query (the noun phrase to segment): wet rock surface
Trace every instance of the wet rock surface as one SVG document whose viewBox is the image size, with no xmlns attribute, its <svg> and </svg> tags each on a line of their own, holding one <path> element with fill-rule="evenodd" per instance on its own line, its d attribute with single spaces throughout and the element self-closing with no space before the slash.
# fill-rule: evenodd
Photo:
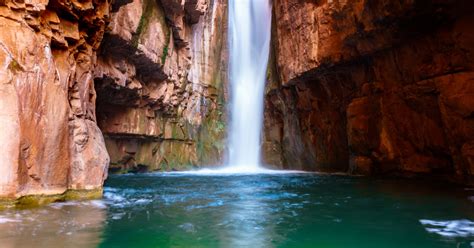
<svg viewBox="0 0 474 248">
<path fill-rule="evenodd" d="M 473 66 L 474 38 L 471 27 L 474 23 L 473 14 L 473 4 L 467 1 L 355 1 L 293 1 L 274 1 L 275 24 L 274 33 L 275 72 L 277 76 L 268 87 L 266 99 L 266 125 L 265 142 L 271 143 L 275 150 L 282 150 L 283 158 L 279 159 L 281 167 L 331 171 L 342 171 L 357 174 L 373 174 L 410 176 L 422 174 L 426 175 L 455 178 L 460 182 L 472 182 L 474 171 L 472 160 L 472 146 L 474 134 L 474 101 Z M 275 158 L 279 153 L 270 153 L 266 157 Z"/>
<path fill-rule="evenodd" d="M 225 117 L 226 55 L 226 1 L 164 1 L 136 0 L 120 6 L 111 15 L 111 20 L 101 48 L 95 75 L 95 84 L 98 95 L 98 123 L 105 136 L 107 148 L 111 157 L 111 170 L 115 172 L 166 170 L 183 170 L 194 166 L 218 164 L 222 159 L 224 148 Z"/>
</svg>

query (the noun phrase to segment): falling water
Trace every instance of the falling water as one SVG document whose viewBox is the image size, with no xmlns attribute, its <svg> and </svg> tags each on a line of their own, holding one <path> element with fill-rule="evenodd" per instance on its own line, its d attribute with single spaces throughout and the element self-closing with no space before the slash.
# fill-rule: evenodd
<svg viewBox="0 0 474 248">
<path fill-rule="evenodd" d="M 259 168 L 260 160 L 260 140 L 263 117 L 263 99 L 267 65 L 268 61 L 271 29 L 271 7 L 270 0 L 229 0 L 229 17 L 230 65 L 231 103 L 231 117 L 229 155 L 229 164 L 232 168 L 243 171 L 251 171 Z"/>
</svg>

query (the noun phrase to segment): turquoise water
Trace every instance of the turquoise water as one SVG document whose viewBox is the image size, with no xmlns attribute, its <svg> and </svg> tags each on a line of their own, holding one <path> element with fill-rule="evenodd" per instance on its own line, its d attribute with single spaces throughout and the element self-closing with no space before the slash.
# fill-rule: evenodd
<svg viewBox="0 0 474 248">
<path fill-rule="evenodd" d="M 425 184 L 402 181 L 373 180 L 364 178 L 308 174 L 209 175 L 196 175 L 173 173 L 160 174 L 111 176 L 106 183 L 104 200 L 53 204 L 42 208 L 29 210 L 12 210 L 0 212 L 0 247 L 319 247 L 323 248 L 372 247 L 452 247 L 469 248 L 474 247 L 474 191 L 463 188 L 448 188 L 443 184 Z"/>
</svg>

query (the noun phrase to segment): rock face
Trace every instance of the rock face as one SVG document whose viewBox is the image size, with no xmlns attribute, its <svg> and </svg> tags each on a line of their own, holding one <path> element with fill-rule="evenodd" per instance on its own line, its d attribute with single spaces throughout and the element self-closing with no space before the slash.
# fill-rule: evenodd
<svg viewBox="0 0 474 248">
<path fill-rule="evenodd" d="M 49 195 L 62 194 L 68 190 L 100 190 L 106 177 L 109 160 L 102 135 L 96 124 L 95 111 L 96 96 L 92 74 L 96 61 L 95 55 L 101 41 L 109 11 L 108 1 L 97 0 L 91 1 L 60 0 L 40 1 L 0 1 L 0 60 L 2 64 L 0 71 L 0 141 L 4 154 L 0 162 L 0 198 L 14 199 L 22 196 L 44 194 Z"/>
<path fill-rule="evenodd" d="M 105 136 L 107 149 L 111 157 L 111 170 L 118 171 L 180 170 L 203 164 L 210 165 L 220 162 L 223 154 L 225 133 L 225 105 L 224 107 L 226 74 L 226 1 L 222 0 L 209 1 L 145 0 L 135 0 L 124 3 L 118 1 L 112 6 L 111 20 L 101 48 L 97 67 L 94 76 L 97 93 L 98 123 Z"/>
<path fill-rule="evenodd" d="M 179 170 L 192 166 L 220 164 L 224 153 L 227 61 L 226 44 L 227 0 L 118 0 L 111 4 L 107 1 L 50 0 L 0 1 L 0 62 L 0 143 L 5 153 L 0 163 L 0 202 L 32 195 L 55 195 L 52 200 L 72 191 L 68 197 L 78 197 L 85 191 L 100 193 L 110 163 L 113 171 Z M 266 162 L 282 168 L 346 172 L 360 174 L 448 176 L 466 182 L 474 182 L 474 14 L 474 4 L 467 0 L 449 0 L 429 1 L 417 0 L 389 1 L 355 0 L 351 1 L 333 0 L 322 1 L 274 0 L 273 52 L 268 72 L 263 150 Z"/>
<path fill-rule="evenodd" d="M 274 29 L 274 64 L 268 74 L 274 77 L 268 87 L 266 98 L 266 123 L 264 144 L 267 160 L 285 168 L 331 171 L 346 171 L 356 174 L 413 175 L 425 174 L 455 177 L 466 182 L 474 180 L 474 38 L 472 30 L 474 23 L 474 4 L 469 1 L 424 1 L 420 0 L 394 1 L 373 1 L 365 0 L 343 1 L 327 1 L 275 0 L 274 5 L 275 22 Z"/>
<path fill-rule="evenodd" d="M 23 198 L 15 204 L 39 203 L 85 196 L 99 196 L 110 163 L 114 171 L 167 170 L 183 169 L 188 165 L 211 164 L 221 161 L 225 133 L 224 108 L 226 74 L 226 4 L 225 0 L 205 1 L 145 0 L 115 1 L 112 5 L 107 1 L 96 0 L 92 1 L 58 0 L 25 2 L 8 0 L 0 3 L 0 55 L 3 65 L 0 71 L 0 140 L 6 154 L 0 163 L 0 202 Z M 39 198 L 31 195 L 48 195 L 52 197 Z"/>
</svg>

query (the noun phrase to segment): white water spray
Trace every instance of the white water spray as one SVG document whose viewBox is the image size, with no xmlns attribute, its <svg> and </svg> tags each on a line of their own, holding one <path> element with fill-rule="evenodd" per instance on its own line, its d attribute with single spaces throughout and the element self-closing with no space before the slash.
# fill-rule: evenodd
<svg viewBox="0 0 474 248">
<path fill-rule="evenodd" d="M 263 100 L 271 34 L 271 7 L 270 0 L 229 0 L 229 19 L 230 65 L 231 103 L 231 118 L 229 138 L 230 139 L 229 150 L 229 166 L 238 171 L 254 171 L 259 169 L 260 159 L 260 139 L 263 120 Z"/>
</svg>

